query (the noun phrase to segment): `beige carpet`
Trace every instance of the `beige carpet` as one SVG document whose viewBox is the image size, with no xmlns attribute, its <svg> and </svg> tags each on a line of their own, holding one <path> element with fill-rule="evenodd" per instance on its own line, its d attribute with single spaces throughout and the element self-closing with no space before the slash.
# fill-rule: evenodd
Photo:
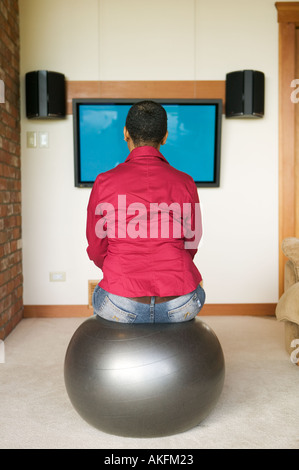
<svg viewBox="0 0 299 470">
<path fill-rule="evenodd" d="M 0 448 L 5 449 L 71 448 L 126 449 L 253 449 L 274 449 L 299 448 L 299 368 L 292 363 L 284 348 L 284 325 L 272 317 L 263 318 L 247 317 L 202 317 L 203 321 L 210 325 L 221 342 L 226 362 L 226 375 L 224 389 L 216 407 L 206 420 L 196 427 L 183 434 L 157 439 L 131 439 L 108 435 L 93 428 L 82 420 L 73 408 L 65 391 L 63 375 L 63 365 L 66 348 L 73 333 L 84 319 L 27 319 L 22 321 L 5 341 L 5 363 L 0 365 Z"/>
</svg>

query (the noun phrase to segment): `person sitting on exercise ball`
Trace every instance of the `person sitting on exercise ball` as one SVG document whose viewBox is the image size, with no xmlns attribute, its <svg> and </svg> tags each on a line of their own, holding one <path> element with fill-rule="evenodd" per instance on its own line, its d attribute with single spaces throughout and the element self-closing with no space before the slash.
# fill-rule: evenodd
<svg viewBox="0 0 299 470">
<path fill-rule="evenodd" d="M 89 258 L 103 271 L 103 278 L 96 287 L 93 294 L 94 313 L 107 320 L 125 323 L 157 323 L 180 322 L 191 320 L 199 313 L 205 301 L 205 292 L 201 286 L 202 276 L 193 262 L 202 234 L 201 214 L 197 188 L 191 176 L 172 167 L 160 152 L 160 146 L 165 144 L 168 136 L 166 111 L 158 102 L 148 100 L 135 103 L 129 110 L 124 129 L 124 137 L 130 152 L 125 161 L 114 168 L 97 176 L 91 192 L 87 210 L 87 224 L 86 231 L 88 244 L 87 251 Z M 185 149 L 181 149 L 183 159 Z"/>
</svg>

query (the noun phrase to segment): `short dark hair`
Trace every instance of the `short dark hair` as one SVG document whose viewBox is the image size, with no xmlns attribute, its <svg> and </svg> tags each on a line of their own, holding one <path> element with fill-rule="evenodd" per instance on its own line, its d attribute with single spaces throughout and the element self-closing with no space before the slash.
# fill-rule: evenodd
<svg viewBox="0 0 299 470">
<path fill-rule="evenodd" d="M 135 146 L 147 145 L 158 146 L 161 142 L 166 134 L 167 130 L 167 114 L 164 108 L 157 102 L 149 100 L 146 100 L 135 103 L 129 110 L 126 120 L 126 128 L 132 139 Z"/>
</svg>

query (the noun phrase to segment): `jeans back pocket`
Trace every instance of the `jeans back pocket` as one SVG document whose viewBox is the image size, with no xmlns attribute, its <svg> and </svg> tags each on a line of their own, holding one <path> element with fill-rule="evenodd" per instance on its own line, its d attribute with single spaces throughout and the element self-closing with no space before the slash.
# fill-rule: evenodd
<svg viewBox="0 0 299 470">
<path fill-rule="evenodd" d="M 202 306 L 202 305 L 198 296 L 196 292 L 192 297 L 188 302 L 181 306 L 174 309 L 168 311 L 168 317 L 170 322 L 182 322 L 190 320 L 196 317 L 196 316 L 199 312 Z"/>
<path fill-rule="evenodd" d="M 103 318 L 109 321 L 111 321 L 123 323 L 133 323 L 136 319 L 137 315 L 133 314 L 134 313 L 127 312 L 121 309 L 115 305 L 113 303 L 109 298 L 107 295 L 99 308 L 98 306 L 97 313 L 98 315 Z"/>
</svg>

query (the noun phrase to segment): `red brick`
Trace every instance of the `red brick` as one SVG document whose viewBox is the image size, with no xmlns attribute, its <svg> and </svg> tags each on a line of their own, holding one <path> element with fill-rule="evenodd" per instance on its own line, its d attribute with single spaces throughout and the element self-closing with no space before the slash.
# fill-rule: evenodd
<svg viewBox="0 0 299 470">
<path fill-rule="evenodd" d="M 10 271 L 9 270 L 2 273 L 0 273 L 0 284 L 1 286 L 8 282 L 12 278 L 11 275 Z M 17 279 L 16 277 L 15 279 Z"/>
<path fill-rule="evenodd" d="M 23 306 L 22 300 L 23 288 L 22 261 L 22 252 L 18 247 L 18 241 L 21 237 L 21 212 L 20 131 L 20 98 L 19 94 L 20 84 L 20 75 L 19 70 L 20 58 L 19 21 L 18 0 L 0 0 L 0 79 L 5 80 L 5 103 L 0 104 L 0 313 L 0 339 L 4 339 L 22 318 Z"/>
</svg>

